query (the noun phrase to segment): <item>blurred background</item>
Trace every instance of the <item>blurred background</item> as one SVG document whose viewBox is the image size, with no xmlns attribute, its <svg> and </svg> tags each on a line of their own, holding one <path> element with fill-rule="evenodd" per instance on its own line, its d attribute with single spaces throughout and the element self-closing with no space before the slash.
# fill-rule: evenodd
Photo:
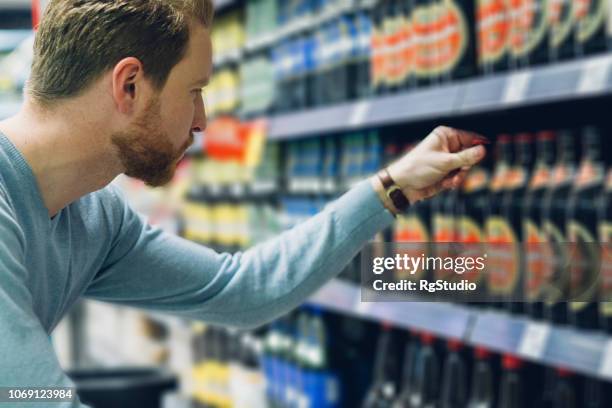
<svg viewBox="0 0 612 408">
<path fill-rule="evenodd" d="M 610 154 L 612 85 L 612 7 L 609 0 L 219 0 L 213 32 L 215 74 L 204 93 L 210 125 L 199 135 L 170 185 L 156 190 L 123 176 L 116 180 L 136 209 L 165 230 L 221 251 L 236 252 L 260 243 L 312 216 L 356 183 L 408 150 L 439 123 L 474 130 L 492 139 L 487 160 L 471 172 L 463 187 L 413 207 L 374 241 L 422 243 L 421 254 L 435 251 L 431 243 L 539 243 L 538 249 L 511 256 L 492 252 L 494 271 L 467 278 L 479 283 L 493 301 L 470 304 L 432 302 L 361 303 L 359 258 L 338 270 L 339 276 L 289 315 L 255 331 L 238 331 L 153 313 L 87 301 L 80 303 L 53 333 L 53 341 L 64 368 L 92 372 L 129 367 L 154 367 L 178 381 L 160 381 L 158 391 L 175 388 L 159 401 L 130 405 L 150 407 L 497 407 L 609 407 L 612 403 L 612 302 L 612 275 L 607 247 L 612 231 Z M 0 119 L 18 111 L 32 58 L 33 26 L 45 1 L 0 0 Z M 570 270 L 560 267 L 567 255 L 563 242 L 575 242 L 581 262 Z M 566 293 L 586 293 L 577 302 L 562 302 Z M 519 291 L 527 294 L 529 303 L 511 302 Z M 439 271 L 422 269 L 416 276 L 436 277 Z M 557 292 L 546 291 L 547 284 L 554 281 Z M 595 251 L 589 242 L 602 243 Z"/>
</svg>

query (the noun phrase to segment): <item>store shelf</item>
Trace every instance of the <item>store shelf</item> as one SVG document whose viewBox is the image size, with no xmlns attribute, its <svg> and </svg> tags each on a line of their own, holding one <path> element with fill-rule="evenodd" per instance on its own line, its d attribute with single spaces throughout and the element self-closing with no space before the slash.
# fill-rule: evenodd
<svg viewBox="0 0 612 408">
<path fill-rule="evenodd" d="M 582 331 L 538 322 L 525 318 L 511 316 L 502 312 L 482 310 L 444 303 L 424 302 L 361 302 L 361 290 L 358 286 L 340 281 L 334 280 L 320 290 L 310 299 L 309 303 L 335 312 L 375 321 L 384 321 L 399 327 L 429 332 L 444 338 L 458 338 L 469 344 L 482 346 L 498 352 L 521 356 L 526 359 L 548 365 L 562 367 L 585 374 L 606 379 L 612 379 L 612 337 L 596 332 Z"/>
<path fill-rule="evenodd" d="M 580 60 L 556 64 L 486 77 L 461 81 L 453 84 L 427 88 L 390 96 L 378 97 L 346 104 L 278 115 L 270 119 L 269 138 L 278 140 L 342 131 L 365 127 L 402 123 L 431 118 L 489 112 L 511 108 L 556 102 L 570 101 L 612 93 L 612 55 L 606 54 Z"/>
</svg>

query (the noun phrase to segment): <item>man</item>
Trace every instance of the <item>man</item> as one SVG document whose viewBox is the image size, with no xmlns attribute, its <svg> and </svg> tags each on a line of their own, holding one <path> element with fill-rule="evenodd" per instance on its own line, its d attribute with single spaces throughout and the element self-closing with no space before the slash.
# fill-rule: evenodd
<svg viewBox="0 0 612 408">
<path fill-rule="evenodd" d="M 58 365 L 48 335 L 79 297 L 147 308 L 210 322 L 245 327 L 262 325 L 295 307 L 340 271 L 374 233 L 390 225 L 404 198 L 413 202 L 432 196 L 442 189 L 458 186 L 469 168 L 484 157 L 483 138 L 470 133 L 439 127 L 409 154 L 394 164 L 382 176 L 363 181 L 318 216 L 273 240 L 240 254 L 219 254 L 149 226 L 127 206 L 118 190 L 107 185 L 121 172 L 156 186 L 168 183 L 194 132 L 207 127 L 201 90 L 210 77 L 212 66 L 210 33 L 213 11 L 211 0 L 51 0 L 37 34 L 32 73 L 20 113 L 0 123 L 0 350 L 0 386 L 70 386 L 69 381 Z"/>
</svg>

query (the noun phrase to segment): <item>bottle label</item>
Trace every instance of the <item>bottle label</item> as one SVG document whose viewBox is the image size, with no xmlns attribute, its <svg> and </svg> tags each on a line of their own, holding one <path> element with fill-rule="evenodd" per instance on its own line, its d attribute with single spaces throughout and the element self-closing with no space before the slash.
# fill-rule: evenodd
<svg viewBox="0 0 612 408">
<path fill-rule="evenodd" d="M 410 16 L 404 16 L 401 21 L 400 38 L 400 51 L 398 59 L 400 66 L 400 77 L 402 82 L 406 81 L 412 74 L 414 69 L 415 51 L 416 43 L 412 23 Z"/>
<path fill-rule="evenodd" d="M 467 21 L 462 9 L 453 1 L 446 1 L 440 7 L 440 15 L 438 48 L 438 70 L 443 73 L 450 72 L 457 66 L 467 49 L 468 37 Z"/>
<path fill-rule="evenodd" d="M 372 57 L 371 64 L 371 79 L 372 85 L 375 89 L 383 84 L 383 76 L 385 60 L 384 39 L 384 32 L 380 26 L 376 26 L 373 30 L 371 40 Z"/>
<path fill-rule="evenodd" d="M 571 220 L 568 224 L 568 236 L 570 243 L 569 248 L 570 290 L 570 296 L 577 301 L 570 302 L 570 308 L 575 311 L 580 311 L 591 301 L 595 298 L 599 289 L 599 257 L 600 255 L 596 249 L 596 240 L 592 233 L 581 223 Z"/>
<path fill-rule="evenodd" d="M 396 242 L 410 244 L 408 245 L 398 245 L 395 252 L 398 254 L 405 254 L 411 257 L 420 257 L 424 254 L 427 255 L 428 251 L 428 243 L 430 239 L 427 229 L 421 218 L 414 214 L 401 217 L 400 226 L 401 229 L 399 233 L 396 233 Z M 408 272 L 407 270 L 402 269 L 396 270 L 395 275 L 397 280 L 406 279 L 417 280 L 421 279 L 426 271 L 421 267 L 420 269 Z"/>
<path fill-rule="evenodd" d="M 519 252 L 517 246 L 517 239 L 511 226 L 504 218 L 497 216 L 493 216 L 488 219 L 486 225 L 488 248 L 487 252 L 488 254 L 487 271 L 489 272 L 489 286 L 493 294 L 510 295 L 518 282 L 519 272 Z"/>
<path fill-rule="evenodd" d="M 590 40 L 602 27 L 605 21 L 606 13 L 606 5 L 609 0 L 574 0 L 574 15 L 576 22 L 576 37 L 579 43 L 584 43 Z"/>
<path fill-rule="evenodd" d="M 510 41 L 512 54 L 517 57 L 521 57 L 525 56 L 536 48 L 543 39 L 547 28 L 547 23 L 545 2 L 538 0 L 510 0 Z"/>
<path fill-rule="evenodd" d="M 603 176 L 603 170 L 601 166 L 597 166 L 591 162 L 584 162 L 580 167 L 577 174 L 576 179 L 575 186 L 581 189 L 585 188 L 600 181 Z"/>
<path fill-rule="evenodd" d="M 612 317 L 612 222 L 606 220 L 600 224 L 599 229 L 600 242 L 602 250 L 600 271 L 601 281 L 601 300 L 600 307 L 604 316 L 608 317 Z"/>
<path fill-rule="evenodd" d="M 558 47 L 569 38 L 574 23 L 572 9 L 572 0 L 548 0 L 548 16 L 550 28 L 550 45 L 554 48 Z"/>
<path fill-rule="evenodd" d="M 505 167 L 498 168 L 493 176 L 490 187 L 490 192 L 495 192 L 499 191 L 507 186 L 508 181 L 510 174 L 510 169 L 504 166 Z"/>
<path fill-rule="evenodd" d="M 566 261 L 568 248 L 564 235 L 555 224 L 548 220 L 543 221 L 543 232 L 545 245 L 544 262 L 543 261 L 545 272 L 551 274 L 543 277 L 544 283 L 544 297 L 547 304 L 551 304 L 559 301 L 568 296 L 568 289 L 570 276 Z"/>
<path fill-rule="evenodd" d="M 458 233 L 459 237 L 458 241 L 467 245 L 468 251 L 464 251 L 461 255 L 467 257 L 482 257 L 485 248 L 477 244 L 485 242 L 484 235 L 482 230 L 474 219 L 468 216 L 464 216 L 459 219 Z M 462 279 L 466 279 L 470 282 L 478 283 L 482 281 L 484 275 L 483 271 L 474 268 L 474 269 L 469 270 L 461 276 Z"/>
<path fill-rule="evenodd" d="M 455 241 L 455 233 L 453 223 L 453 218 L 442 213 L 434 214 L 433 221 L 433 239 L 436 244 L 435 246 L 436 256 L 444 258 L 450 256 L 450 245 L 448 246 L 444 245 L 444 243 L 451 243 Z M 445 280 L 451 276 L 451 272 L 443 268 L 439 269 L 435 268 L 434 273 L 435 278 Z"/>
<path fill-rule="evenodd" d="M 551 173 L 548 168 L 544 167 L 540 167 L 542 168 L 536 169 L 531 179 L 529 187 L 532 189 L 538 189 L 543 187 L 547 185 L 551 178 Z"/>
<path fill-rule="evenodd" d="M 478 0 L 477 22 L 479 43 L 479 63 L 496 63 L 507 51 L 509 33 L 508 14 L 507 6 L 505 0 Z"/>
<path fill-rule="evenodd" d="M 413 31 L 415 38 L 415 55 L 414 66 L 415 74 L 419 77 L 426 77 L 430 75 L 435 55 L 435 48 L 432 42 L 432 29 L 434 9 L 426 5 L 416 7 L 413 13 Z"/>
<path fill-rule="evenodd" d="M 530 219 L 526 219 L 523 224 L 525 258 L 526 276 L 526 295 L 528 300 L 535 300 L 539 298 L 546 281 L 548 283 L 552 274 L 550 262 L 545 261 L 550 258 L 549 247 L 545 243 L 545 234 L 540 231 L 534 222 Z"/>
<path fill-rule="evenodd" d="M 486 187 L 488 183 L 489 179 L 487 171 L 481 168 L 476 168 L 470 171 L 464 183 L 463 188 L 464 193 L 469 194 L 482 189 Z"/>
</svg>

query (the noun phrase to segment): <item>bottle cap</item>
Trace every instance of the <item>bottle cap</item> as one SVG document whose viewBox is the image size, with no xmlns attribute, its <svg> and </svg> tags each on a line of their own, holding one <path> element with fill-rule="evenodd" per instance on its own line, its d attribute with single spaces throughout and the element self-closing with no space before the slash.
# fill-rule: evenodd
<svg viewBox="0 0 612 408">
<path fill-rule="evenodd" d="M 529 143 L 533 141 L 533 137 L 532 134 L 528 133 L 520 133 L 516 135 L 514 139 L 516 143 Z"/>
<path fill-rule="evenodd" d="M 435 337 L 429 333 L 422 333 L 421 336 L 421 342 L 425 345 L 431 345 L 434 343 L 435 339 Z"/>
<path fill-rule="evenodd" d="M 518 358 L 514 356 L 510 355 L 504 355 L 503 357 L 502 364 L 505 369 L 514 370 L 520 369 L 523 365 L 523 362 Z"/>
<path fill-rule="evenodd" d="M 449 351 L 451 351 L 456 352 L 461 350 L 463 346 L 461 342 L 458 340 L 455 339 L 451 339 L 447 341 L 447 347 Z"/>
<path fill-rule="evenodd" d="M 481 347 L 476 347 L 474 351 L 474 353 L 477 359 L 481 359 L 482 360 L 487 359 L 491 356 L 491 352 L 485 348 Z"/>
<path fill-rule="evenodd" d="M 497 142 L 500 143 L 510 143 L 511 141 L 511 136 L 508 134 L 502 134 L 497 137 Z"/>
<path fill-rule="evenodd" d="M 542 131 L 538 132 L 537 136 L 537 140 L 540 141 L 551 141 L 555 140 L 556 136 L 555 132 L 548 130 L 544 130 L 546 131 Z"/>
<path fill-rule="evenodd" d="M 573 372 L 565 368 L 559 367 L 560 368 L 556 368 L 556 372 L 559 377 L 568 378 L 566 377 L 571 377 L 573 374 Z"/>
</svg>

